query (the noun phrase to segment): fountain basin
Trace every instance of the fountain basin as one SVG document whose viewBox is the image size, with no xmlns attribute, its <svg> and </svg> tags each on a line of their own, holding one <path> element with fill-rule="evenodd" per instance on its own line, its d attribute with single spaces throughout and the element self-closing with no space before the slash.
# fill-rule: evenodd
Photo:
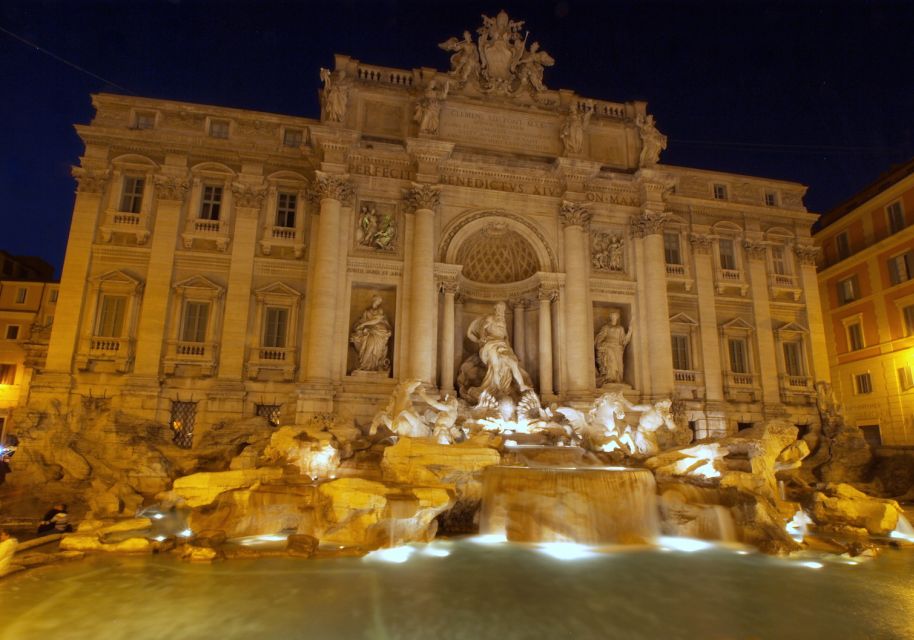
<svg viewBox="0 0 914 640">
<path fill-rule="evenodd" d="M 500 465 L 486 468 L 483 475 L 483 501 L 480 516 L 480 534 L 501 537 L 513 542 L 553 542 L 570 541 L 589 544 L 635 544 L 646 543 L 658 535 L 658 515 L 655 480 L 650 470 L 619 467 L 513 467 Z"/>
</svg>

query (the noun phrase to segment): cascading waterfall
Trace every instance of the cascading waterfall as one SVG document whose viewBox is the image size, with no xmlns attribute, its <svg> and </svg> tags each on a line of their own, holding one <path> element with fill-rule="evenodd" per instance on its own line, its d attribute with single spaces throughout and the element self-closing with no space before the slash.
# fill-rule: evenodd
<svg viewBox="0 0 914 640">
<path fill-rule="evenodd" d="M 658 516 L 655 479 L 649 470 L 611 467 L 522 467 L 494 466 L 486 469 L 483 476 L 483 500 L 480 518 L 480 534 L 501 536 L 515 542 L 555 542 L 570 541 L 588 544 L 629 543 L 645 543 L 658 534 Z"/>
</svg>

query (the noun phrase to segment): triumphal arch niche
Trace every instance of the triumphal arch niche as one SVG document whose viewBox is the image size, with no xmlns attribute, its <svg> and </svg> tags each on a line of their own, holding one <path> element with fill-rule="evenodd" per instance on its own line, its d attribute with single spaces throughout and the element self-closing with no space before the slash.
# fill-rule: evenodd
<svg viewBox="0 0 914 640">
<path fill-rule="evenodd" d="M 813 218 L 803 207 L 801 184 L 662 165 L 659 158 L 668 143 L 642 102 L 609 102 L 548 86 L 555 60 L 522 21 L 501 12 L 439 45 L 440 62 L 450 68 L 393 69 L 336 54 L 333 69 L 321 69 L 321 120 L 103 93 L 93 98 L 97 113 L 91 124 L 77 128 L 88 149 L 75 173 L 79 185 L 57 316 L 44 374 L 36 379 L 35 402 L 67 392 L 75 399 L 102 388 L 124 412 L 165 423 L 179 406 L 199 428 L 265 411 L 284 422 L 301 422 L 316 413 L 343 409 L 365 420 L 384 404 L 398 383 L 416 379 L 427 391 L 471 396 L 478 383 L 479 320 L 502 327 L 522 373 L 510 372 L 546 402 L 583 403 L 610 389 L 642 403 L 677 396 L 700 436 L 786 413 L 799 423 L 814 422 L 812 379 L 827 376 L 808 230 Z"/>
</svg>

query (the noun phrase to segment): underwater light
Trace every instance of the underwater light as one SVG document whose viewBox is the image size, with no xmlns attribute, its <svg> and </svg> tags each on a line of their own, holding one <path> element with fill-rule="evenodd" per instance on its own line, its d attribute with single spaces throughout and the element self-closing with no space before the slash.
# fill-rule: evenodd
<svg viewBox="0 0 914 640">
<path fill-rule="evenodd" d="M 714 546 L 712 543 L 702 540 L 690 538 L 665 536 L 662 536 L 657 539 L 661 547 L 666 550 L 679 551 L 689 553 L 710 549 Z"/>
<path fill-rule="evenodd" d="M 598 554 L 586 545 L 570 542 L 555 542 L 553 543 L 546 543 L 539 545 L 539 551 L 544 554 L 558 560 L 567 561 L 571 561 L 594 557 Z"/>
<path fill-rule="evenodd" d="M 400 564 L 405 562 L 412 556 L 415 551 L 411 546 L 401 546 L 399 547 L 380 549 L 368 553 L 363 559 L 373 561 L 377 561 Z"/>
<path fill-rule="evenodd" d="M 472 537 L 469 540 L 474 543 L 479 544 L 486 545 L 499 544 L 507 542 L 506 534 L 488 534 L 484 535 L 480 535 Z"/>
<path fill-rule="evenodd" d="M 191 529 L 187 528 L 176 534 L 180 537 L 189 538 L 189 537 L 193 536 L 193 532 Z"/>
<path fill-rule="evenodd" d="M 823 563 L 815 561 L 807 561 L 799 563 L 800 565 L 808 568 L 816 569 L 820 569 L 824 567 Z"/>
<path fill-rule="evenodd" d="M 422 551 L 423 555 L 434 557 L 446 557 L 450 555 L 450 550 L 437 547 L 427 546 Z"/>
</svg>

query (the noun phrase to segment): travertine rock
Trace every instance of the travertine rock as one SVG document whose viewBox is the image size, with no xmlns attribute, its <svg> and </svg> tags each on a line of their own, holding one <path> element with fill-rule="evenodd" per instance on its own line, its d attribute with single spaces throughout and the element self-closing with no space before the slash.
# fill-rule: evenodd
<svg viewBox="0 0 914 640">
<path fill-rule="evenodd" d="M 283 426 L 273 433 L 268 444 L 263 453 L 264 458 L 273 463 L 287 463 L 298 467 L 301 473 L 313 479 L 326 479 L 334 475 L 340 463 L 340 454 L 335 438 L 331 433 L 304 426 Z"/>
<path fill-rule="evenodd" d="M 115 553 L 147 553 L 151 551 L 152 545 L 148 539 L 141 537 L 133 537 L 114 543 L 105 543 L 101 541 L 98 535 L 84 534 L 78 533 L 65 536 L 60 542 L 60 549 L 66 551 L 99 551 Z"/>
<path fill-rule="evenodd" d="M 318 493 L 318 508 L 315 514 L 315 534 L 322 542 L 371 548 L 401 544 L 414 541 L 428 541 L 434 538 L 437 527 L 435 517 L 447 509 L 452 501 L 447 491 L 440 488 L 414 487 L 402 487 L 354 478 L 343 478 L 320 485 Z"/>
<path fill-rule="evenodd" d="M 298 531 L 304 519 L 310 524 L 310 513 L 316 500 L 316 487 L 306 484 L 276 484 L 227 491 L 219 495 L 208 505 L 193 509 L 188 516 L 188 526 L 194 532 L 221 531 L 229 538 L 280 533 L 284 531 Z"/>
<path fill-rule="evenodd" d="M 481 495 L 481 471 L 486 467 L 501 463 L 501 456 L 497 449 L 469 442 L 452 445 L 442 445 L 426 439 L 402 438 L 393 446 L 385 449 L 381 465 L 384 479 L 411 485 L 442 487 L 453 490 L 459 499 L 479 499 Z"/>
<path fill-rule="evenodd" d="M 273 467 L 265 467 L 256 469 L 246 469 L 217 472 L 203 472 L 190 475 L 179 478 L 174 481 L 172 490 L 164 498 L 181 502 L 189 507 L 198 507 L 210 504 L 222 493 L 235 489 L 251 486 L 260 482 L 279 479 L 283 474 L 282 469 Z"/>
<path fill-rule="evenodd" d="M 864 528 L 872 535 L 884 536 L 894 530 L 897 525 L 901 511 L 899 504 L 892 500 L 886 500 L 870 497 L 846 484 L 826 484 L 823 492 L 817 492 L 813 497 L 811 516 L 819 525 L 844 525 L 853 527 Z"/>
<path fill-rule="evenodd" d="M 314 555 L 318 548 L 319 540 L 312 536 L 304 534 L 292 534 L 287 539 L 286 550 L 291 554 L 298 557 L 310 557 Z"/>
<path fill-rule="evenodd" d="M 179 549 L 182 560 L 193 562 L 211 562 L 222 557 L 221 553 L 217 550 L 212 548 L 192 545 L 185 545 Z"/>
</svg>

